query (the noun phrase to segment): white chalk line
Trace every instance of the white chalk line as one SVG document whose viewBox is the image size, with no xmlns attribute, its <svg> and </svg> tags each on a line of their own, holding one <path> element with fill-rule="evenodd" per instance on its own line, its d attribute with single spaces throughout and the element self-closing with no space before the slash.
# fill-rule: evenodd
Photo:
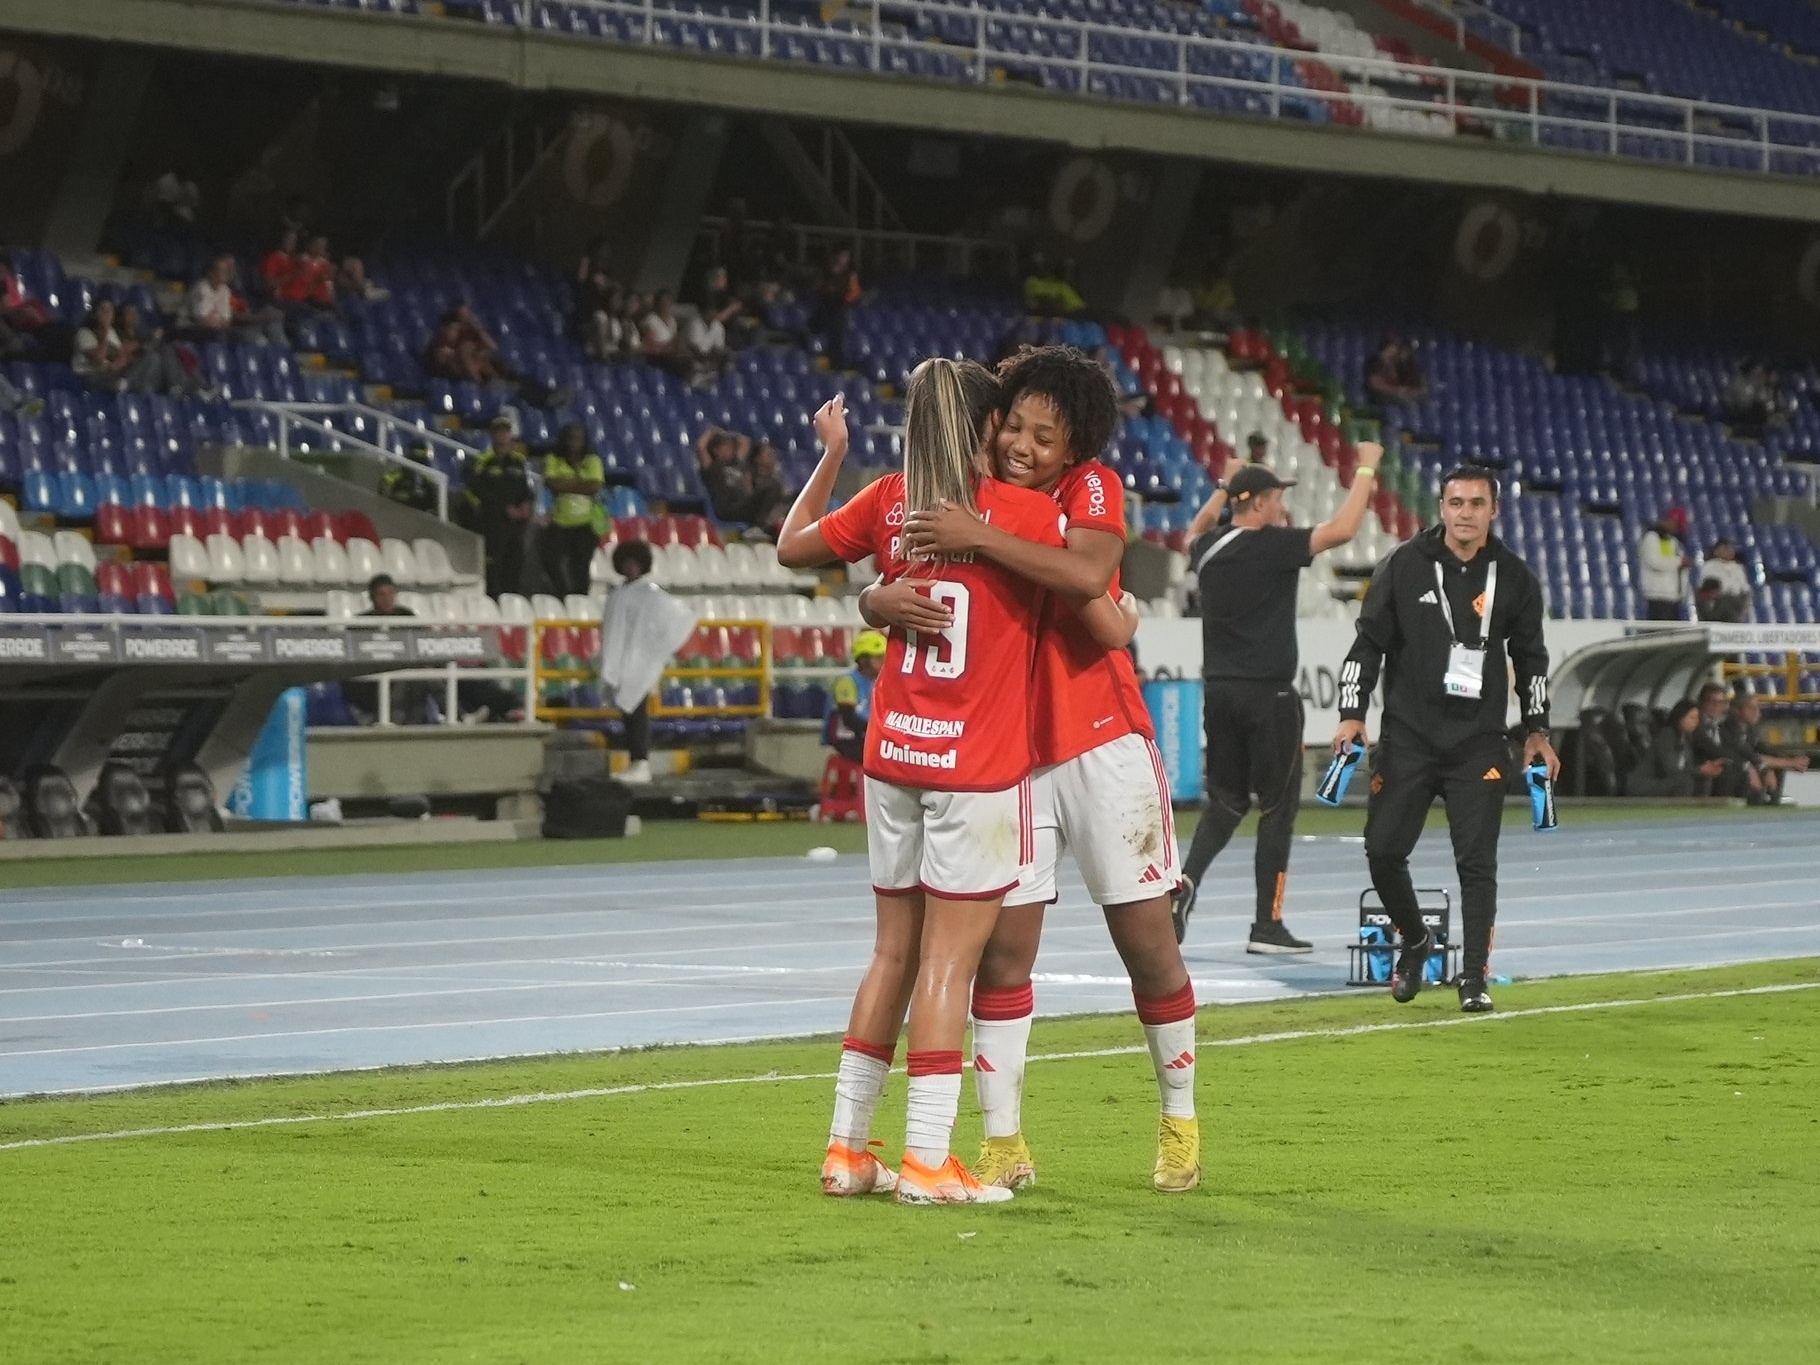
<svg viewBox="0 0 1820 1365">
<path fill-rule="evenodd" d="M 812 1073 L 780 1073 L 633 1084 L 389 1108 L 376 1108 L 329 1114 L 290 1115 L 33 1138 L 0 1143 L 0 1152 L 137 1138 L 248 1130 L 313 1123 L 339 1122 L 507 1108 L 638 1094 L 729 1086 L 834 1080 L 835 1071 Z M 1199 1040 L 1199 1048 L 1234 1047 L 1493 1023 L 1502 1021 L 1652 1005 L 1685 1003 L 1820 990 L 1820 981 L 1816 981 L 1528 1008 L 1476 1016 L 1459 1015 L 1439 1019 L 1365 1024 L 1337 1028 L 1284 1031 Z M 1131 1046 L 1034 1055 L 1028 1059 L 1031 1063 L 1094 1059 L 1143 1054 L 1145 1046 Z"/>
</svg>

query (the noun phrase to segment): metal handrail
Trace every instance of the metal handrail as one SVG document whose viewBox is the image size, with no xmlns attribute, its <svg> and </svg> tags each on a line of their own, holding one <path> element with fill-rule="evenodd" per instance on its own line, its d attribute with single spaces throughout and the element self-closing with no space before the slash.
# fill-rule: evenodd
<svg viewBox="0 0 1820 1365">
<path fill-rule="evenodd" d="M 350 434 L 317 419 L 319 414 L 357 413 L 377 421 L 382 441 L 392 427 L 408 428 L 416 439 L 453 446 L 471 458 L 475 449 L 452 439 L 405 422 L 395 416 L 361 403 L 320 403 L 265 400 L 240 400 L 234 405 L 246 409 L 266 412 L 278 420 L 278 456 L 287 459 L 291 457 L 290 432 L 292 425 L 335 441 L 338 445 L 428 478 L 436 489 L 438 519 L 448 521 L 449 478 L 438 469 L 416 463 L 378 443 Z"/>
<path fill-rule="evenodd" d="M 1517 22 L 1474 0 L 1410 0 L 1416 7 L 1454 26 L 1455 30 L 1455 45 L 1465 50 L 1469 28 L 1466 21 L 1470 17 L 1478 19 L 1493 27 L 1501 29 L 1506 35 L 1504 46 L 1511 55 L 1521 57 L 1521 27 Z"/>
<path fill-rule="evenodd" d="M 974 26 L 971 44 L 959 46 L 898 35 L 883 3 L 873 6 L 861 22 L 837 25 L 773 16 L 770 0 L 760 0 L 755 16 L 702 13 L 694 0 L 560 0 L 565 7 L 625 15 L 641 21 L 627 41 L 661 47 L 658 23 L 693 23 L 746 30 L 757 35 L 760 60 L 777 57 L 777 36 L 843 39 L 855 42 L 858 69 L 881 73 L 886 51 L 944 52 L 973 59 L 971 78 L 982 85 L 992 80 L 993 64 L 1073 70 L 1085 96 L 1094 74 L 1175 82 L 1178 104 L 1189 104 L 1189 91 L 1206 88 L 1239 90 L 1267 96 L 1268 117 L 1282 118 L 1285 100 L 1447 115 L 1456 122 L 1463 108 L 1474 121 L 1528 130 L 1530 142 L 1539 142 L 1543 129 L 1603 130 L 1605 155 L 1621 155 L 1619 138 L 1628 135 L 1678 139 L 1690 164 L 1697 146 L 1752 147 L 1759 172 L 1772 173 L 1775 152 L 1820 156 L 1820 116 L 1441 66 L 1411 65 L 1387 59 L 1288 49 L 1260 43 L 1121 27 L 1100 22 L 1031 15 L 934 0 L 887 0 L 891 16 L 920 13 L 963 18 Z M 1445 94 L 1441 101 L 1379 94 L 1371 91 L 1322 91 L 1288 83 L 1288 70 L 1303 63 L 1325 67 L 1337 76 L 1422 83 Z M 1268 79 L 1208 75 L 1189 71 L 1189 54 L 1230 54 L 1269 59 Z M 1095 60 L 1090 53 L 1095 38 L 1146 42 L 1174 59 L 1165 66 L 1138 66 Z M 1013 28 L 1070 37 L 1073 54 L 1050 57 L 1005 46 L 994 32 Z M 1564 98 L 1604 104 L 1602 119 L 1546 113 L 1545 100 Z M 1740 120 L 1749 128 L 1749 138 L 1694 131 L 1700 118 Z M 548 0 L 517 0 L 512 13 L 515 26 L 533 29 Z M 1654 110 L 1669 127 L 1620 121 L 1620 110 L 1631 115 Z M 1464 92 L 1488 93 L 1494 107 L 1461 103 Z M 1788 129 L 1803 129 L 1810 141 L 1787 137 Z"/>
</svg>

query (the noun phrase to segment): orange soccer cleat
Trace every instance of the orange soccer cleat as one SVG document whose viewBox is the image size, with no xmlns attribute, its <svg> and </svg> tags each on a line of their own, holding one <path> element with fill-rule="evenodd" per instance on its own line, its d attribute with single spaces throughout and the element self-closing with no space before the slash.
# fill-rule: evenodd
<svg viewBox="0 0 1820 1365">
<path fill-rule="evenodd" d="M 876 1193 L 890 1195 L 898 1186 L 897 1176 L 868 1149 L 855 1149 L 838 1142 L 831 1142 L 825 1156 L 821 1179 L 824 1193 L 838 1198 Z M 874 1142 L 872 1146 L 882 1146 L 882 1142 Z"/>
<path fill-rule="evenodd" d="M 901 1161 L 897 1181 L 896 1196 L 899 1203 L 919 1205 L 1004 1202 L 1013 1198 L 1012 1190 L 1003 1187 L 982 1185 L 957 1158 L 951 1155 L 943 1165 L 937 1168 L 927 1167 L 907 1151 Z"/>
</svg>

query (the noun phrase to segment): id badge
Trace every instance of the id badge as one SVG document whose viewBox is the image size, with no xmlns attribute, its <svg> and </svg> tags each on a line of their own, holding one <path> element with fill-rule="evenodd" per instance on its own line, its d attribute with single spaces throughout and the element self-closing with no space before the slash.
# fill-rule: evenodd
<svg viewBox="0 0 1820 1365">
<path fill-rule="evenodd" d="M 1444 688 L 1448 696 L 1477 700 L 1482 694 L 1485 650 L 1456 643 L 1450 647 L 1447 668 L 1444 678 Z"/>
</svg>

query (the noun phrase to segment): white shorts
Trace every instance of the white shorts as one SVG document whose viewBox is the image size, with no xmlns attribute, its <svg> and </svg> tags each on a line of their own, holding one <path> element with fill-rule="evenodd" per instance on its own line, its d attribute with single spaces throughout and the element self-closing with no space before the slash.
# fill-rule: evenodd
<svg viewBox="0 0 1820 1365">
<path fill-rule="evenodd" d="M 865 783 L 868 848 L 872 882 L 877 894 L 900 895 L 919 890 L 953 900 L 991 900 L 1015 887 L 1033 855 L 1031 781 L 1027 780 L 1009 789 L 986 792 L 952 792 L 900 786 L 867 776 Z"/>
<path fill-rule="evenodd" d="M 1171 799 L 1162 759 L 1152 740 L 1130 733 L 1065 762 L 1038 770 L 1032 782 L 1035 801 L 1035 861 L 1016 889 L 1006 897 L 1006 905 L 1048 904 L 1057 899 L 1057 868 L 1062 851 L 1072 853 L 1093 902 L 1103 907 L 1146 901 L 1172 891 L 1180 880 L 1180 855 L 1176 844 Z"/>
</svg>

